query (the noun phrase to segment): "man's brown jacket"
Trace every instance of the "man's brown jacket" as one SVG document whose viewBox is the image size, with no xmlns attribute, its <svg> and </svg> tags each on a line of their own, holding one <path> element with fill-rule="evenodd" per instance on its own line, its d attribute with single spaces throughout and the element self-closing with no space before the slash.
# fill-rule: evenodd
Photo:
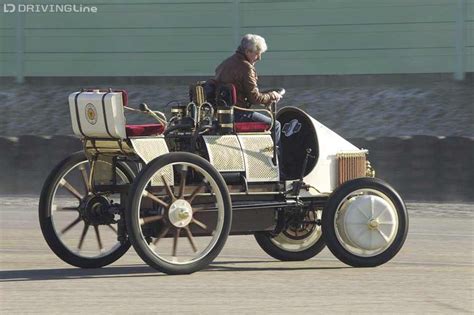
<svg viewBox="0 0 474 315">
<path fill-rule="evenodd" d="M 222 62 L 215 70 L 215 79 L 217 82 L 226 84 L 230 83 L 234 84 L 237 90 L 237 106 L 245 107 L 249 107 L 254 104 L 260 104 L 269 105 L 273 99 L 272 95 L 268 93 L 260 93 L 257 84 L 258 78 L 254 67 L 246 58 L 244 54 L 238 51 L 236 53 Z"/>
</svg>

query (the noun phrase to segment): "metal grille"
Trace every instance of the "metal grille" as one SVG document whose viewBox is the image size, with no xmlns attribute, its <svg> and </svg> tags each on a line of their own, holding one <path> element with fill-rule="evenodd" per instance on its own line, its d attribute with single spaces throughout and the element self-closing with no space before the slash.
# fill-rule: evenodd
<svg viewBox="0 0 474 315">
<path fill-rule="evenodd" d="M 162 137 L 149 137 L 145 138 L 138 138 L 130 139 L 137 155 L 147 164 L 158 156 L 163 155 L 169 152 L 165 139 Z M 173 170 L 172 166 L 167 166 L 162 168 L 160 174 L 156 174 L 152 177 L 151 186 L 163 186 L 163 182 L 160 175 L 163 175 L 169 185 L 174 185 L 174 181 Z"/>
<path fill-rule="evenodd" d="M 366 152 L 358 152 L 356 153 L 341 153 L 337 154 L 338 166 L 338 186 L 345 182 L 353 179 L 366 176 Z"/>
<path fill-rule="evenodd" d="M 238 136 L 242 149 L 244 155 L 247 175 L 247 180 L 250 182 L 279 181 L 279 171 L 278 166 L 274 166 L 272 161 L 273 155 L 273 141 L 270 134 L 259 135 L 250 134 L 248 135 L 240 135 Z"/>
<path fill-rule="evenodd" d="M 208 151 L 210 163 L 219 171 L 224 172 L 241 172 L 245 171 L 244 160 L 238 138 L 234 135 L 224 135 L 220 136 L 203 136 Z"/>
</svg>

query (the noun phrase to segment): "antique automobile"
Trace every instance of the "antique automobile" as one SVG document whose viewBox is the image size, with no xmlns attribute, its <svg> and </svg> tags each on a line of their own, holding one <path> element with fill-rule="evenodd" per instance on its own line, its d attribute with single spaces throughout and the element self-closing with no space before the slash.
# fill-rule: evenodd
<svg viewBox="0 0 474 315">
<path fill-rule="evenodd" d="M 277 104 L 252 110 L 262 111 L 281 123 L 281 142 L 276 144 L 275 126 L 256 122 L 234 122 L 234 110 L 243 110 L 236 104 L 235 89 L 232 85 L 219 85 L 209 81 L 193 84 L 190 88 L 190 102 L 171 104 L 171 116 L 152 110 L 144 103 L 137 108 L 128 107 L 127 92 L 95 89 L 76 91 L 68 97 L 74 134 L 82 139 L 83 151 L 75 153 L 59 163 L 46 180 L 40 197 L 39 216 L 42 233 L 53 252 L 66 263 L 83 268 L 98 268 L 116 261 L 133 245 L 136 252 L 151 267 L 168 274 L 188 274 L 205 268 L 219 255 L 229 235 L 253 235 L 261 248 L 272 257 L 284 261 L 301 261 L 314 257 L 326 246 L 341 262 L 356 267 L 372 267 L 386 263 L 399 252 L 407 236 L 408 220 L 406 207 L 397 192 L 381 179 L 374 178 L 374 171 L 367 159 L 368 151 L 353 145 L 296 107 L 284 107 L 277 111 Z M 158 121 L 152 124 L 126 125 L 125 110 L 147 114 Z"/>
</svg>

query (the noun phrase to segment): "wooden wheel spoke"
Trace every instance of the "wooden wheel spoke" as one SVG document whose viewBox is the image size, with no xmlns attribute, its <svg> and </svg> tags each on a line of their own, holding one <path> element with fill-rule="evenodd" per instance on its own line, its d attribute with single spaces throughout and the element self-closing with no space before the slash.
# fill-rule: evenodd
<svg viewBox="0 0 474 315">
<path fill-rule="evenodd" d="M 87 223 L 85 223 L 80 239 L 78 246 L 78 249 L 81 250 L 82 246 L 88 230 L 89 226 L 89 224 Z"/>
<path fill-rule="evenodd" d="M 207 230 L 208 229 L 207 225 L 198 220 L 194 218 L 193 218 L 191 222 L 197 225 L 204 230 Z"/>
<path fill-rule="evenodd" d="M 169 227 L 166 227 L 158 236 L 153 242 L 154 245 L 156 246 L 160 239 L 164 237 L 168 233 L 169 229 Z"/>
<path fill-rule="evenodd" d="M 198 251 L 192 234 L 188 226 L 186 226 L 185 229 L 187 237 L 189 241 L 194 252 L 196 252 Z"/>
<path fill-rule="evenodd" d="M 59 184 L 62 188 L 63 187 L 78 199 L 80 200 L 84 199 L 83 198 L 82 194 L 77 191 L 74 187 L 63 178 L 63 179 L 60 180 Z"/>
<path fill-rule="evenodd" d="M 100 235 L 99 228 L 97 225 L 94 225 L 94 229 L 95 231 L 96 237 L 100 251 L 101 249 L 102 251 L 103 247 Z"/>
<path fill-rule="evenodd" d="M 84 165 L 78 166 L 81 173 L 85 189 L 86 192 L 89 193 L 91 191 L 89 183 L 89 177 L 87 173 L 87 171 Z"/>
<path fill-rule="evenodd" d="M 76 225 L 81 221 L 81 218 L 79 217 L 77 218 L 67 226 L 59 232 L 61 233 L 59 234 L 63 234 L 65 233 L 75 226 Z"/>
<path fill-rule="evenodd" d="M 55 211 L 60 212 L 61 212 L 78 211 L 80 209 L 77 207 L 56 207 Z"/>
<path fill-rule="evenodd" d="M 164 218 L 163 217 L 162 215 L 153 215 L 155 216 L 143 217 L 145 218 L 140 218 L 139 223 L 140 221 L 140 225 L 142 225 L 153 222 L 158 221 Z"/>
<path fill-rule="evenodd" d="M 197 194 L 201 192 L 202 190 L 206 185 L 206 180 L 204 179 L 195 189 L 188 198 L 188 202 L 191 204 L 197 195 Z"/>
<path fill-rule="evenodd" d="M 109 224 L 106 225 L 116 234 L 118 234 L 117 229 L 114 229 L 116 228 Z"/>
<path fill-rule="evenodd" d="M 181 176 L 179 189 L 178 198 L 182 198 L 183 196 L 186 183 L 186 178 L 188 169 L 186 165 L 182 165 L 181 172 Z"/>
<path fill-rule="evenodd" d="M 174 200 L 175 202 L 176 198 L 174 194 L 173 191 L 168 183 L 165 178 L 164 175 L 161 175 L 161 178 L 165 187 L 165 189 L 167 193 L 173 202 Z"/>
<path fill-rule="evenodd" d="M 151 193 L 145 190 L 143 193 L 143 196 L 152 200 L 164 207 L 167 208 L 169 207 L 169 204 L 168 204 Z"/>
<path fill-rule="evenodd" d="M 175 229 L 173 241 L 172 256 L 175 257 L 176 257 L 177 251 L 177 247 L 179 236 L 181 229 L 177 228 L 178 229 Z"/>
</svg>

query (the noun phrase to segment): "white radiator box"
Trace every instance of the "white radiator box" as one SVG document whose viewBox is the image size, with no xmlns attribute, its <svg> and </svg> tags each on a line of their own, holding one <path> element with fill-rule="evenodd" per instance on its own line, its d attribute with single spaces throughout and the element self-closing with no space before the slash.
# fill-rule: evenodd
<svg viewBox="0 0 474 315">
<path fill-rule="evenodd" d="M 112 92 L 93 90 L 92 91 L 76 92 L 69 95 L 69 104 L 73 131 L 75 135 L 82 137 L 94 138 L 117 139 L 126 139 L 125 120 L 122 95 L 122 92 Z"/>
</svg>

